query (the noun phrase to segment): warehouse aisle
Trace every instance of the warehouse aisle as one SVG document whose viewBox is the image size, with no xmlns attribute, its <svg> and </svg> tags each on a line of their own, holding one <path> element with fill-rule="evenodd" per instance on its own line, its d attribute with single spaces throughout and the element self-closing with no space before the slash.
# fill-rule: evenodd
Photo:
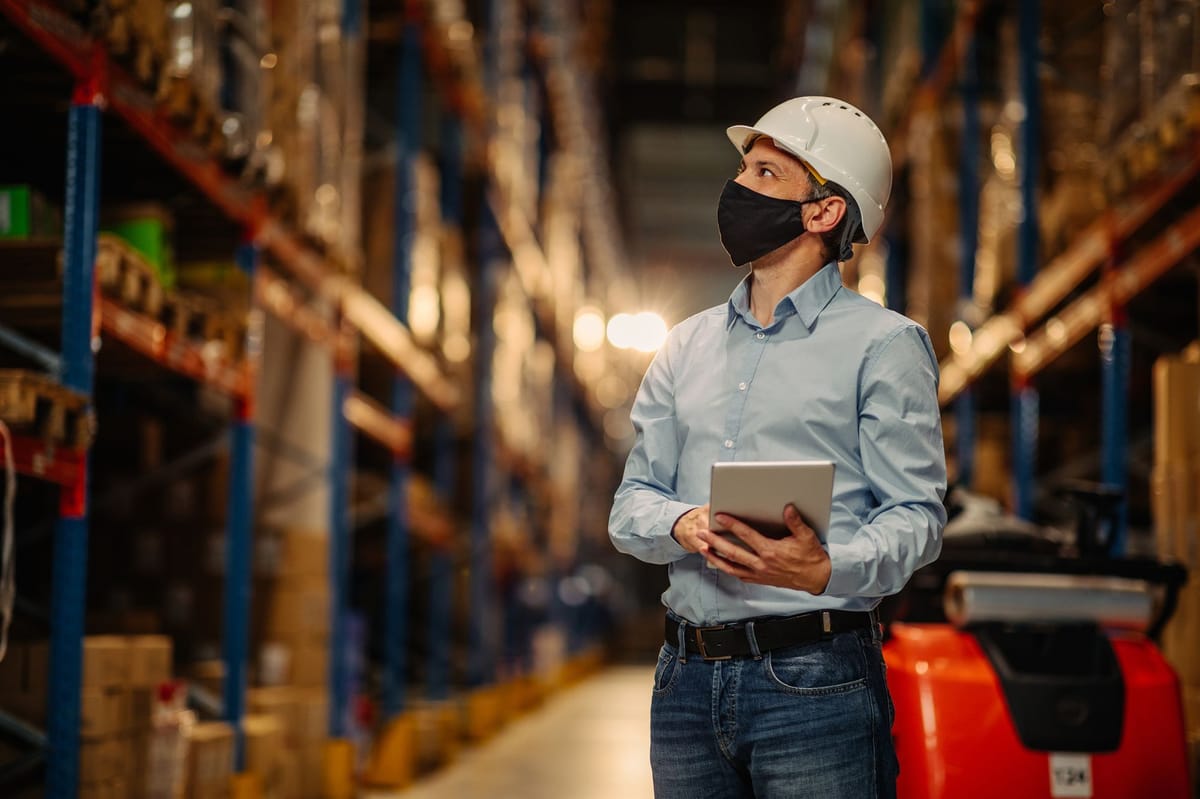
<svg viewBox="0 0 1200 799">
<path fill-rule="evenodd" d="M 640 666 L 613 667 L 550 700 L 540 709 L 510 725 L 486 744 L 467 751 L 448 768 L 399 793 L 369 793 L 363 799 L 444 799 L 479 796 L 494 799 L 613 799 L 641 799 L 653 796 L 648 757 L 649 739 L 649 691 L 653 668 Z"/>
</svg>

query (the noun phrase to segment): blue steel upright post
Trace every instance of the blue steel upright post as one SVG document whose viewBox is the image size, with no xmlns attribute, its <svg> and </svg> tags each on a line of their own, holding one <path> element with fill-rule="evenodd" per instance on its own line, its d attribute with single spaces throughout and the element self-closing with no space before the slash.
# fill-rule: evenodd
<svg viewBox="0 0 1200 799">
<path fill-rule="evenodd" d="M 977 59 L 978 49 L 976 34 L 973 29 L 968 35 L 964 56 L 962 86 L 963 124 L 959 181 L 959 203 L 960 219 L 959 320 L 972 328 L 974 323 L 973 304 L 978 232 L 978 184 L 980 121 Z M 958 465 L 958 483 L 967 488 L 971 487 L 973 480 L 976 435 L 975 430 L 975 402 L 972 388 L 968 385 L 957 398 L 955 405 L 956 448 Z"/>
<path fill-rule="evenodd" d="M 412 255 L 417 223 L 417 202 L 414 168 L 419 146 L 421 119 L 421 28 L 410 16 L 405 23 L 398 63 L 396 111 L 397 159 L 395 179 L 393 280 L 391 310 L 400 322 L 407 324 L 411 289 Z M 410 472 L 406 458 L 396 453 L 391 464 L 387 528 L 387 578 L 385 582 L 383 706 L 385 717 L 389 718 L 401 712 L 405 704 L 406 660 L 408 633 L 408 599 L 410 590 L 408 489 Z M 392 413 L 399 418 L 412 418 L 414 401 L 412 382 L 397 370 L 392 377 Z"/>
<path fill-rule="evenodd" d="M 1102 482 L 1128 492 L 1128 419 L 1131 337 L 1127 322 L 1127 312 L 1122 306 L 1111 310 L 1111 322 L 1101 326 L 1099 338 L 1102 374 Z M 1107 530 L 1107 552 L 1114 557 L 1122 557 L 1126 551 L 1127 512 L 1128 500 L 1122 499 L 1118 511 L 1115 528 Z"/>
<path fill-rule="evenodd" d="M 88 461 L 86 457 L 76 484 L 63 489 L 61 507 L 54 538 L 50 635 L 50 666 L 47 717 L 47 764 L 46 795 L 51 799 L 71 799 L 76 796 L 79 778 L 80 700 L 88 547 Z M 65 197 L 63 309 L 61 335 L 63 385 L 90 398 L 94 384 L 93 317 L 94 264 L 97 245 L 101 167 L 102 86 L 103 64 L 98 61 L 91 77 L 78 83 L 69 112 Z"/>
<path fill-rule="evenodd" d="M 1021 0 L 1018 12 L 1018 23 L 1020 88 L 1024 112 L 1020 133 L 1020 183 L 1022 214 L 1018 232 L 1018 254 L 1017 271 L 1020 290 L 1026 289 L 1035 277 L 1038 266 L 1037 188 L 1039 132 L 1041 111 L 1039 80 L 1040 48 L 1038 40 L 1040 25 L 1040 0 Z M 1039 418 L 1039 396 L 1033 381 L 1015 376 L 1012 383 L 1012 399 L 1014 510 L 1021 519 L 1033 518 Z"/>
<path fill-rule="evenodd" d="M 248 329 L 245 344 L 247 361 L 252 364 L 244 395 L 235 400 L 235 417 L 230 430 L 230 472 L 227 501 L 226 544 L 225 550 L 226 570 L 222 643 L 224 664 L 223 703 L 224 718 L 235 730 L 235 767 L 238 772 L 245 770 L 245 742 L 242 721 L 245 710 L 246 675 L 249 656 L 249 617 L 251 606 L 251 564 L 253 544 L 253 463 L 255 431 L 254 424 L 254 369 L 260 344 L 258 333 L 253 327 Z M 248 242 L 238 248 L 235 259 L 252 283 L 258 260 L 258 250 Z"/>
</svg>

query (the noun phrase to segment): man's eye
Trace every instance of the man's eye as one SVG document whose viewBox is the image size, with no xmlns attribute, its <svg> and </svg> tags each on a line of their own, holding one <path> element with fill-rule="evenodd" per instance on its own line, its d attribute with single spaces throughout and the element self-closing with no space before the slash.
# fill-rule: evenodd
<svg viewBox="0 0 1200 799">
<path fill-rule="evenodd" d="M 760 167 L 758 173 L 760 177 L 770 176 L 771 177 L 775 177 L 775 174 L 767 167 Z"/>
</svg>

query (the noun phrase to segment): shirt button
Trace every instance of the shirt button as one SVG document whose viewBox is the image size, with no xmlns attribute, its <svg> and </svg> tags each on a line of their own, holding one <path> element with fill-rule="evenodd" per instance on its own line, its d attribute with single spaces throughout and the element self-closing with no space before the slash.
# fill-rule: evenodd
<svg viewBox="0 0 1200 799">
<path fill-rule="evenodd" d="M 734 445 L 734 444 L 733 440 L 729 439 L 728 439 L 724 441 L 724 447 L 728 449 L 731 449 Z"/>
<path fill-rule="evenodd" d="M 766 334 L 762 332 L 758 332 L 755 337 L 759 340 L 761 340 L 765 339 L 766 335 Z"/>
<path fill-rule="evenodd" d="M 745 382 L 741 382 L 738 386 L 739 391 L 745 391 L 747 388 L 747 383 Z"/>
</svg>

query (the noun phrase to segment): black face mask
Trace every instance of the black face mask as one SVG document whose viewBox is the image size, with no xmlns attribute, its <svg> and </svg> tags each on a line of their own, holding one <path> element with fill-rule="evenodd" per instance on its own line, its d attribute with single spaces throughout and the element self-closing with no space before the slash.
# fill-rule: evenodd
<svg viewBox="0 0 1200 799">
<path fill-rule="evenodd" d="M 806 232 L 806 226 L 801 214 L 803 205 L 817 200 L 796 201 L 773 198 L 756 192 L 730 180 L 726 184 L 720 197 L 717 216 L 721 240 L 734 265 L 740 266 L 762 257 Z"/>
</svg>

